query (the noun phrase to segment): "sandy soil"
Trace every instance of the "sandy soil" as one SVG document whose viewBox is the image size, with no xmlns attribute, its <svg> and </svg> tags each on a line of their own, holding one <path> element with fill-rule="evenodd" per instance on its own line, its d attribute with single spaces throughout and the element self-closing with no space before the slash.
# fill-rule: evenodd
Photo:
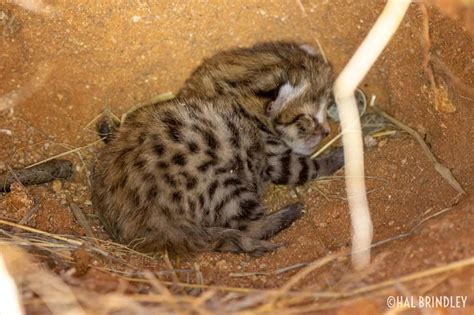
<svg viewBox="0 0 474 315">
<path fill-rule="evenodd" d="M 285 39 L 315 43 L 319 40 L 337 72 L 343 67 L 384 6 L 382 1 L 335 0 L 331 1 L 231 1 L 225 3 L 218 1 L 50 1 L 56 11 L 51 15 L 36 14 L 2 2 L 0 12 L 15 20 L 0 19 L 0 96 L 27 85 L 32 95 L 0 115 L 0 171 L 7 171 L 7 166 L 22 167 L 75 147 L 87 145 L 97 140 L 89 122 L 108 105 L 117 114 L 160 93 L 177 90 L 202 58 L 229 47 L 246 46 L 258 41 Z M 382 140 L 366 153 L 369 199 L 374 225 L 376 242 L 408 232 L 421 220 L 449 206 L 453 209 L 419 226 L 410 236 L 378 246 L 374 251 L 374 265 L 362 273 L 353 273 L 348 259 L 341 259 L 313 273 L 297 285 L 302 288 L 323 289 L 352 289 L 474 256 L 473 222 L 473 197 L 464 197 L 456 206 L 452 203 L 457 194 L 435 170 L 414 139 L 403 133 Z M 422 14 L 417 5 L 413 4 L 394 39 L 361 86 L 370 95 L 374 92 L 381 107 L 422 134 L 433 152 L 452 172 L 470 196 L 474 193 L 474 146 L 471 142 L 474 138 L 474 41 L 461 22 L 450 20 L 433 9 L 429 9 L 432 52 L 456 79 L 446 79 L 450 102 L 457 111 L 449 114 L 435 110 L 430 84 L 423 70 Z M 283 267 L 309 262 L 346 247 L 350 241 L 350 223 L 344 192 L 343 171 L 336 178 L 311 183 L 301 188 L 297 195 L 286 187 L 274 187 L 269 190 L 266 200 L 272 210 L 299 199 L 307 206 L 304 218 L 276 237 L 274 241 L 285 245 L 275 253 L 257 259 L 241 255 L 209 253 L 180 262 L 184 268 L 200 265 L 205 283 L 237 287 L 272 288 L 282 286 L 297 270 L 275 275 L 269 273 Z M 0 198 L 0 217 L 18 222 L 37 200 L 40 209 L 28 224 L 51 233 L 84 235 L 84 229 L 78 225 L 69 207 L 68 198 L 83 209 L 97 236 L 106 239 L 91 205 L 88 178 L 99 145 L 93 145 L 66 157 L 75 162 L 76 174 L 73 180 L 22 189 L 18 187 Z M 442 281 L 433 280 L 428 294 L 469 295 L 468 304 L 474 305 L 474 268 L 453 272 Z M 115 289 L 111 276 L 90 269 L 83 277 L 83 284 L 101 292 Z M 353 308 L 383 311 L 386 307 L 384 296 L 354 302 Z M 165 267 L 161 259 L 149 260 L 132 259 L 134 267 L 158 270 Z M 235 277 L 231 274 L 256 271 L 270 274 Z M 447 78 L 446 71 L 435 71 L 436 76 Z M 107 265 L 108 261 L 96 261 L 97 265 Z M 349 310 L 343 307 L 338 312 L 343 315 Z"/>
</svg>

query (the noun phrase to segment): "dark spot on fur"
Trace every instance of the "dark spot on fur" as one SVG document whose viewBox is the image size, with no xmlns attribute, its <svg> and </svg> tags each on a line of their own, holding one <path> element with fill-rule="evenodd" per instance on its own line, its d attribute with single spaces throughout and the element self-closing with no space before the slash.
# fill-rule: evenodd
<svg viewBox="0 0 474 315">
<path fill-rule="evenodd" d="M 231 133 L 231 137 L 230 140 L 232 144 L 234 147 L 239 148 L 240 146 L 240 134 L 238 129 L 234 123 L 232 121 L 228 120 L 227 119 L 226 123 Z"/>
<path fill-rule="evenodd" d="M 209 161 L 203 163 L 196 168 L 201 172 L 205 172 L 215 163 L 212 161 L 213 160 Z"/>
<path fill-rule="evenodd" d="M 110 188 L 110 192 L 113 194 L 116 193 L 119 187 L 119 182 L 116 182 L 112 184 Z"/>
<path fill-rule="evenodd" d="M 196 214 L 196 206 L 195 202 L 192 202 L 194 201 L 188 199 L 188 208 L 191 216 L 196 219 L 197 215 Z"/>
<path fill-rule="evenodd" d="M 150 189 L 148 190 L 147 195 L 147 200 L 150 202 L 156 201 L 155 200 L 158 194 L 158 189 L 156 185 L 152 185 Z"/>
<path fill-rule="evenodd" d="M 201 132 L 206 143 L 210 149 L 215 150 L 220 146 L 220 144 L 216 138 L 212 131 L 208 130 L 201 130 Z"/>
<path fill-rule="evenodd" d="M 146 164 L 146 160 L 142 159 L 139 159 L 134 162 L 133 166 L 139 170 L 142 170 Z"/>
<path fill-rule="evenodd" d="M 241 208 L 240 216 L 241 218 L 245 218 L 249 219 L 255 216 L 253 212 L 261 205 L 258 202 L 252 199 L 245 199 L 247 200 L 242 200 L 240 203 L 240 210 Z"/>
<path fill-rule="evenodd" d="M 320 165 L 318 161 L 317 160 L 313 160 L 313 163 L 316 174 L 319 170 L 320 168 Z"/>
<path fill-rule="evenodd" d="M 205 153 L 212 159 L 214 164 L 218 163 L 219 158 L 218 158 L 217 154 L 214 151 L 208 150 L 207 149 Z"/>
<path fill-rule="evenodd" d="M 163 115 L 162 122 L 166 125 L 167 129 L 168 135 L 172 141 L 180 143 L 183 140 L 182 129 L 184 125 L 172 112 L 165 112 Z"/>
<path fill-rule="evenodd" d="M 166 162 L 162 161 L 158 161 L 156 164 L 156 167 L 160 169 L 164 169 L 163 170 L 168 168 L 169 166 L 170 165 Z"/>
<path fill-rule="evenodd" d="M 161 209 L 163 213 L 166 217 L 170 218 L 172 217 L 172 213 L 170 209 L 168 207 L 164 206 L 162 206 Z"/>
<path fill-rule="evenodd" d="M 203 194 L 200 194 L 198 198 L 200 207 L 201 209 L 203 208 L 205 203 L 205 199 Z"/>
<path fill-rule="evenodd" d="M 171 126 L 167 126 L 167 131 L 170 138 L 172 140 L 177 143 L 181 143 L 183 140 L 183 135 L 181 129 L 181 127 Z"/>
<path fill-rule="evenodd" d="M 172 157 L 171 161 L 175 164 L 181 166 L 182 166 L 186 165 L 187 161 L 186 157 L 181 153 L 177 153 Z"/>
<path fill-rule="evenodd" d="M 248 199 L 246 200 L 242 200 L 240 203 L 241 210 L 242 209 L 246 211 L 250 211 L 254 209 L 259 206 L 259 203 L 256 201 L 252 199 Z"/>
<path fill-rule="evenodd" d="M 199 152 L 200 149 L 198 144 L 196 142 L 192 141 L 189 141 L 191 142 L 187 142 L 189 143 L 187 144 L 190 151 L 190 152 L 195 154 Z"/>
<path fill-rule="evenodd" d="M 242 184 L 242 182 L 238 179 L 233 177 L 231 178 L 226 179 L 223 183 L 224 187 L 233 186 L 237 186 Z"/>
<path fill-rule="evenodd" d="M 240 196 L 243 192 L 247 191 L 247 189 L 243 187 L 239 187 L 235 189 L 231 192 L 231 195 L 230 193 L 231 198 L 236 198 Z"/>
<path fill-rule="evenodd" d="M 158 156 L 162 156 L 164 153 L 165 152 L 165 148 L 163 144 L 157 143 L 155 144 L 154 144 L 153 148 L 155 152 Z"/>
<path fill-rule="evenodd" d="M 268 139 L 267 141 L 266 139 L 266 144 L 268 145 L 277 146 L 282 144 L 277 140 L 273 139 Z"/>
<path fill-rule="evenodd" d="M 247 168 L 250 170 L 253 170 L 253 166 L 250 158 L 246 160 L 247 164 Z"/>
<path fill-rule="evenodd" d="M 217 189 L 219 184 L 218 180 L 214 180 L 209 186 L 208 188 L 208 192 L 209 200 L 212 200 Z"/>
<path fill-rule="evenodd" d="M 138 138 L 138 142 L 139 144 L 143 144 L 144 143 L 146 138 L 146 134 L 143 132 L 141 133 L 140 134 Z"/>
<path fill-rule="evenodd" d="M 119 181 L 119 186 L 121 189 L 125 188 L 126 184 L 127 186 L 128 178 L 128 174 L 126 173 L 122 173 L 122 175 Z"/>
<path fill-rule="evenodd" d="M 177 183 L 173 176 L 172 176 L 168 174 L 164 174 L 163 176 L 164 180 L 170 187 L 175 188 L 177 185 Z"/>
<path fill-rule="evenodd" d="M 131 191 L 131 199 L 133 203 L 134 206 L 137 207 L 140 205 L 140 199 L 139 192 L 138 190 L 135 190 Z"/>
<path fill-rule="evenodd" d="M 289 182 L 291 171 L 290 166 L 291 168 L 291 154 L 287 154 L 283 156 L 282 156 L 280 160 L 280 164 L 281 168 L 280 175 L 277 181 L 278 184 L 286 184 Z"/>
<path fill-rule="evenodd" d="M 218 167 L 220 168 L 216 168 L 215 173 L 217 175 L 227 173 L 229 172 L 229 169 L 225 167 Z"/>
<path fill-rule="evenodd" d="M 189 176 L 191 177 L 186 178 L 186 187 L 188 190 L 192 190 L 193 189 L 197 186 L 197 182 L 198 182 L 197 178 L 193 176 Z"/>
<path fill-rule="evenodd" d="M 307 158 L 302 156 L 298 160 L 302 168 L 301 169 L 299 173 L 297 185 L 301 185 L 303 184 L 308 180 L 309 176 L 309 167 L 307 163 Z"/>
<path fill-rule="evenodd" d="M 142 177 L 144 183 L 145 182 L 149 184 L 151 184 L 154 183 L 156 181 L 155 176 L 151 173 L 144 173 Z"/>
<path fill-rule="evenodd" d="M 182 193 L 178 191 L 176 193 L 175 191 L 172 195 L 172 201 L 178 203 L 182 200 Z"/>
</svg>

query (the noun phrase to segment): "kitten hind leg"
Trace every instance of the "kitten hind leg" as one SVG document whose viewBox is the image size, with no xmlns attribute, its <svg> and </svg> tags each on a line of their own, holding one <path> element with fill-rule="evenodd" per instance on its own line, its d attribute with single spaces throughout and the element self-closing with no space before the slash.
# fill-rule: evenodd
<svg viewBox="0 0 474 315">
<path fill-rule="evenodd" d="M 304 208 L 303 204 L 299 203 L 294 203 L 272 213 L 270 213 L 256 220 L 251 221 L 246 225 L 245 234 L 252 238 L 261 239 L 268 239 L 272 237 L 290 226 L 293 222 L 302 217 Z"/>
<path fill-rule="evenodd" d="M 235 229 L 227 229 L 215 227 L 211 227 L 206 230 L 212 235 L 216 235 L 217 240 L 214 245 L 214 251 L 225 252 L 239 253 L 243 252 L 256 257 L 259 257 L 266 253 L 276 250 L 280 246 L 270 242 L 250 237 L 243 232 Z"/>
</svg>

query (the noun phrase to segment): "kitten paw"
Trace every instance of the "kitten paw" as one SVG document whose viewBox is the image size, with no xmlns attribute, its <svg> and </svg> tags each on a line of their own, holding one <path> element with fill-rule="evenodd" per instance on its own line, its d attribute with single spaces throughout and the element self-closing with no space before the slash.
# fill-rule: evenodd
<svg viewBox="0 0 474 315">
<path fill-rule="evenodd" d="M 333 150 L 325 155 L 319 158 L 318 157 L 318 161 L 322 167 L 321 168 L 319 176 L 326 176 L 330 175 L 334 173 L 342 167 L 344 166 L 344 152 L 343 147 L 338 147 Z"/>
</svg>

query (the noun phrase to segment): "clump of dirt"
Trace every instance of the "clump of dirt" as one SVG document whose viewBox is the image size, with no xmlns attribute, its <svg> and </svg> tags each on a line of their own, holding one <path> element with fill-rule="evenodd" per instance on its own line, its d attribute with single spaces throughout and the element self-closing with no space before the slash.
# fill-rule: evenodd
<svg viewBox="0 0 474 315">
<path fill-rule="evenodd" d="M 15 222 L 19 222 L 27 214 L 28 210 L 32 208 L 34 204 L 34 202 L 25 187 L 18 183 L 14 183 L 11 187 L 11 193 L 7 194 L 5 197 L 0 200 L 0 217 Z"/>
<path fill-rule="evenodd" d="M 65 157 L 74 162 L 76 174 L 72 180 L 24 188 L 16 185 L 0 198 L 0 219 L 20 222 L 33 207 L 39 205 L 26 225 L 51 233 L 83 237 L 86 232 L 70 209 L 71 201 L 78 206 L 91 226 L 95 237 L 107 244 L 108 239 L 91 205 L 89 177 L 99 146 L 92 124 L 93 118 L 107 106 L 118 114 L 165 91 L 177 91 L 187 77 L 203 58 L 220 50 L 266 40 L 298 40 L 316 45 L 318 39 L 337 72 L 341 69 L 372 25 L 384 5 L 381 1 L 236 1 L 217 6 L 194 2 L 161 1 L 157 2 L 92 2 L 82 1 L 54 3 L 55 15 L 39 15 L 10 4 L 0 4 L 0 12 L 5 12 L 22 26 L 1 35 L 0 97 L 33 82 L 41 83 L 11 110 L 0 114 L 0 171 L 7 172 L 7 167 L 23 167 L 74 148 L 82 148 Z M 391 240 L 374 247 L 374 265 L 361 273 L 352 272 L 349 257 L 343 256 L 320 268 L 300 281 L 294 288 L 345 292 L 474 256 L 472 197 L 461 197 L 436 171 L 412 136 L 399 132 L 394 136 L 377 137 L 365 156 L 369 203 L 374 224 L 374 242 Z M 160 256 L 147 257 L 125 251 L 118 259 L 106 258 L 90 250 L 92 239 L 84 237 L 86 251 L 75 252 L 70 247 L 62 252 L 67 262 L 59 264 L 38 253 L 50 267 L 75 286 L 98 292 L 147 292 L 149 285 L 135 283 L 134 276 L 144 270 L 154 271 L 164 281 L 256 289 L 280 287 L 306 265 L 322 257 L 348 248 L 350 241 L 350 221 L 344 188 L 344 172 L 340 171 L 332 177 L 307 184 L 296 191 L 287 187 L 271 187 L 264 200 L 270 209 L 274 210 L 296 201 L 304 202 L 306 209 L 304 217 L 272 240 L 283 245 L 278 251 L 260 258 L 229 254 L 209 253 L 171 263 L 181 271 L 173 278 L 169 263 Z M 452 113 L 439 112 L 434 105 L 433 92 L 424 69 L 423 13 L 413 3 L 398 32 L 366 78 L 362 87 L 369 96 L 376 95 L 379 106 L 420 133 L 438 159 L 447 166 L 469 195 L 474 194 L 473 97 L 457 83 L 450 86 L 448 96 L 455 109 Z M 452 20 L 430 7 L 428 11 L 432 53 L 444 66 L 433 72 L 436 77 L 448 74 L 466 87 L 474 86 L 474 43 L 462 20 Z M 473 266 L 422 280 L 411 287 L 413 294 L 472 295 Z M 384 310 L 386 295 L 399 292 L 401 286 L 389 286 L 390 292 L 380 297 L 368 297 L 340 309 L 341 315 L 356 309 L 368 313 Z M 110 270 L 120 270 L 120 276 L 110 274 Z M 77 274 L 66 272 L 75 266 Z"/>
</svg>

